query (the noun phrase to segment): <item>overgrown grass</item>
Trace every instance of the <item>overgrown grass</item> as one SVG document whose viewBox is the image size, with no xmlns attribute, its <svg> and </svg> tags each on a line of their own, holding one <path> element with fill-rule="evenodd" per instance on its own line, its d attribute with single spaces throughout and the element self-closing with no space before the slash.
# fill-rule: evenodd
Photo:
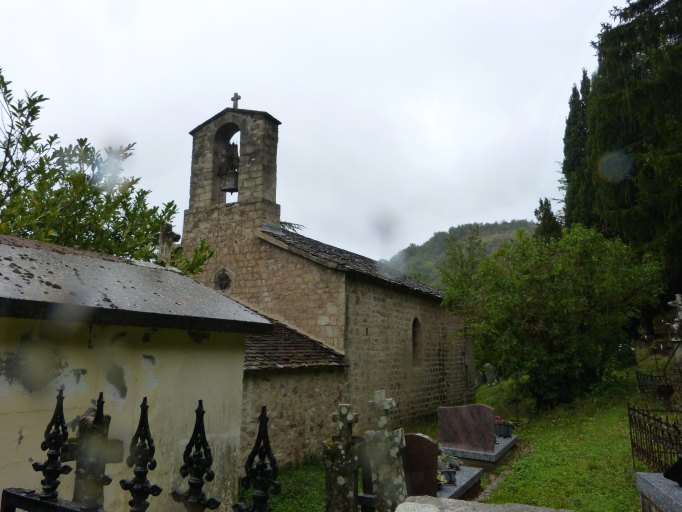
<svg viewBox="0 0 682 512">
<path fill-rule="evenodd" d="M 518 503 L 556 508 L 567 508 L 577 512 L 602 511 L 626 512 L 639 510 L 639 499 L 635 484 L 630 447 L 627 413 L 627 399 L 638 399 L 633 368 L 623 372 L 603 384 L 590 395 L 573 403 L 539 414 L 534 411 L 530 402 L 515 402 L 513 389 L 509 382 L 479 388 L 476 401 L 493 406 L 498 414 L 518 423 L 515 432 L 519 437 L 519 445 L 493 473 L 484 479 L 484 486 L 494 483 L 498 486 L 485 500 L 491 503 Z M 321 461 L 317 460 L 302 465 L 283 469 L 280 478 L 282 494 L 272 498 L 273 509 L 279 512 L 322 512 L 324 508 L 324 469 Z M 421 432 L 438 439 L 436 415 L 403 424 L 406 432 Z M 647 361 L 643 366 L 647 368 L 652 365 Z"/>
<path fill-rule="evenodd" d="M 270 493 L 269 504 L 275 512 L 324 512 L 325 506 L 325 475 L 323 463 L 320 459 L 313 459 L 302 464 L 295 466 L 286 466 L 281 469 L 278 480 L 281 487 L 280 495 Z M 240 488 L 240 501 L 251 503 L 250 498 L 246 497 L 251 493 Z"/>
<path fill-rule="evenodd" d="M 630 446 L 626 403 L 632 387 L 632 377 L 626 377 L 609 382 L 590 396 L 568 405 L 522 420 L 516 430 L 521 442 L 512 457 L 495 471 L 502 481 L 487 501 L 494 503 L 519 503 L 580 511 L 639 511 L 639 499 L 635 484 Z"/>
</svg>

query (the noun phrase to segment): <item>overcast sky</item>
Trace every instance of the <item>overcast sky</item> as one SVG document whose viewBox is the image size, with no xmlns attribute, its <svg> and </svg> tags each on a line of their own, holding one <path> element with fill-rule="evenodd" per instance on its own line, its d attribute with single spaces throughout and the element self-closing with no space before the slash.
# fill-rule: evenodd
<svg viewBox="0 0 682 512">
<path fill-rule="evenodd" d="M 49 97 L 40 126 L 42 133 L 58 133 L 65 144 L 86 136 L 98 146 L 137 142 L 136 155 L 126 164 L 126 174 L 141 177 L 141 186 L 152 190 L 152 203 L 176 200 L 182 211 L 188 204 L 192 128 L 228 106 L 233 92 L 239 91 L 241 108 L 267 111 L 282 122 L 279 133 L 277 198 L 284 220 L 305 225 L 304 235 L 374 258 L 388 258 L 412 242 L 421 244 L 437 231 L 468 222 L 491 222 L 532 217 L 540 197 L 561 198 L 558 186 L 567 103 L 572 84 L 580 79 L 581 69 L 595 70 L 594 50 L 591 46 L 612 5 L 624 5 L 623 0 L 445 0 L 243 1 L 4 0 L 0 65 L 18 97 L 23 90 L 38 91 Z M 182 212 L 176 219 L 176 232 L 181 230 Z"/>
</svg>

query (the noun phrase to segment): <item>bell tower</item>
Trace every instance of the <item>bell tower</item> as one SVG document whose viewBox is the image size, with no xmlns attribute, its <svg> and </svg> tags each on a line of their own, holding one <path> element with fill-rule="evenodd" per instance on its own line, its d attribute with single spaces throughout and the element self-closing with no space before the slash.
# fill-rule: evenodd
<svg viewBox="0 0 682 512">
<path fill-rule="evenodd" d="M 279 224 L 279 207 L 276 203 L 276 159 L 279 121 L 266 112 L 238 108 L 239 95 L 235 92 L 232 108 L 227 108 L 201 124 L 190 132 L 193 138 L 189 207 L 188 212 L 238 207 L 242 218 L 247 209 L 254 223 L 259 226 L 263 223 Z"/>
<path fill-rule="evenodd" d="M 184 254 L 191 254 L 203 239 L 215 250 L 215 256 L 208 261 L 199 279 L 205 284 L 237 298 L 243 290 L 248 288 L 252 276 L 250 269 L 262 248 L 261 229 L 262 224 L 280 225 L 280 208 L 276 201 L 276 163 L 279 121 L 266 112 L 241 109 L 238 105 L 239 95 L 235 92 L 232 108 L 226 108 L 191 131 L 193 141 L 189 201 L 189 208 L 185 210 L 182 243 Z"/>
</svg>

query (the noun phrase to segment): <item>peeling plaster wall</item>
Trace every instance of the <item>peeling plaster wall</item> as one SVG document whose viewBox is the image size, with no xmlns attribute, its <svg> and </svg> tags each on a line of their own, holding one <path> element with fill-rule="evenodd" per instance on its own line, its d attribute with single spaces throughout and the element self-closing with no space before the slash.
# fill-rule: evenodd
<svg viewBox="0 0 682 512">
<path fill-rule="evenodd" d="M 243 461 L 237 458 L 240 440 L 244 335 L 231 333 L 212 333 L 201 337 L 181 330 L 132 328 L 123 326 L 100 326 L 7 319 L 0 319 L 0 486 L 5 487 L 22 487 L 40 489 L 41 474 L 32 470 L 31 462 L 46 460 L 46 454 L 39 449 L 45 429 L 51 418 L 58 389 L 64 385 L 66 422 L 71 422 L 91 409 L 99 391 L 104 391 L 105 413 L 112 416 L 109 438 L 123 440 L 125 458 L 139 418 L 139 406 L 144 396 L 148 396 L 150 428 L 156 444 L 157 469 L 150 473 L 149 479 L 163 488 L 162 496 L 150 499 L 153 509 L 179 511 L 185 509 L 171 500 L 169 492 L 188 482 L 179 476 L 182 454 L 192 432 L 198 398 L 204 400 L 207 437 L 214 457 L 215 480 L 203 487 L 207 495 L 216 497 L 228 505 L 236 500 L 236 480 L 243 470 Z M 118 480 L 132 478 L 132 471 L 122 462 L 107 466 L 107 473 L 114 480 L 105 490 L 105 509 L 110 510 L 125 510 L 129 495 L 120 489 Z M 73 472 L 61 478 L 60 496 L 71 500 L 73 489 Z"/>
</svg>

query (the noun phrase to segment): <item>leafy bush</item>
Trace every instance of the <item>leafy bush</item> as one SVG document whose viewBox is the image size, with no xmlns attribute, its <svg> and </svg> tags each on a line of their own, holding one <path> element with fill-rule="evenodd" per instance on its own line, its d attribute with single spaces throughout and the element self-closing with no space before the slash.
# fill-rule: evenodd
<svg viewBox="0 0 682 512">
<path fill-rule="evenodd" d="M 637 316 L 642 306 L 655 301 L 660 289 L 660 263 L 648 258 L 639 259 L 630 248 L 618 240 L 608 240 L 595 230 L 577 225 L 565 231 L 560 239 L 545 239 L 520 232 L 515 241 L 505 245 L 492 256 L 482 261 L 472 276 L 469 290 L 465 293 L 455 287 L 448 288 L 445 299 L 446 306 L 465 317 L 468 334 L 476 344 L 478 361 L 493 363 L 501 375 L 512 377 L 522 393 L 533 398 L 541 409 L 550 407 L 584 393 L 603 378 L 614 365 L 620 345 L 629 341 L 626 329 Z"/>
</svg>

